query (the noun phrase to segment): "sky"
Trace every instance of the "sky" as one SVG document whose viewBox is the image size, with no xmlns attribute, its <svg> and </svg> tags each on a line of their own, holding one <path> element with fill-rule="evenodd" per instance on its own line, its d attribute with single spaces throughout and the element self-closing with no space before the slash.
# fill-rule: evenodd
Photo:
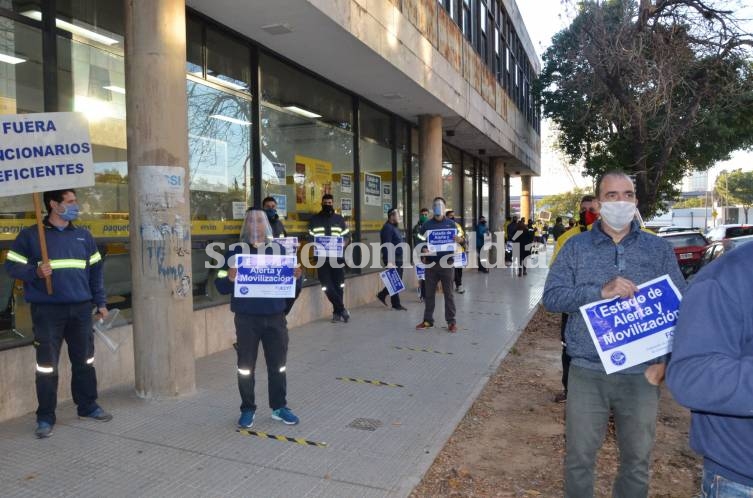
<svg viewBox="0 0 753 498">
<path fill-rule="evenodd" d="M 575 166 L 570 166 L 553 145 L 556 138 L 550 128 L 548 120 L 542 120 L 542 129 L 541 176 L 532 178 L 532 190 L 534 195 L 548 195 L 570 191 L 575 187 L 590 187 L 591 179 L 582 177 L 580 169 Z M 550 44 L 552 36 L 568 25 L 573 15 L 573 7 L 566 7 L 561 0 L 515 0 L 524 20 L 530 38 L 536 51 L 540 56 Z M 738 151 L 732 154 L 732 158 L 728 161 L 718 163 L 710 169 L 709 188 L 711 188 L 719 172 L 724 169 L 729 170 L 741 168 L 746 171 L 753 170 L 753 152 Z M 753 0 L 740 0 L 745 18 L 753 18 Z M 511 184 L 511 195 L 520 195 L 520 181 L 515 179 Z"/>
</svg>

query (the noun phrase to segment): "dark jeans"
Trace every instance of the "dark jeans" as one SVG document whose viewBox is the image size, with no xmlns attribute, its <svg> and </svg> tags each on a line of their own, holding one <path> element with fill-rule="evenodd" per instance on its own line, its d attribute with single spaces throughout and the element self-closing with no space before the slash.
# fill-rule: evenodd
<svg viewBox="0 0 753 498">
<path fill-rule="evenodd" d="M 561 333 L 562 353 L 561 357 L 562 365 L 562 382 L 565 393 L 567 393 L 568 385 L 568 379 L 571 359 L 567 352 L 565 334 L 565 330 L 569 315 L 564 312 L 561 316 Z"/>
<path fill-rule="evenodd" d="M 444 296 L 445 308 L 445 318 L 448 325 L 455 323 L 455 316 L 456 310 L 454 302 L 453 285 L 454 268 L 443 268 L 437 262 L 430 268 L 426 267 L 425 298 L 425 302 L 424 321 L 434 324 L 433 314 L 435 307 L 436 292 L 438 283 L 441 282 Z"/>
<path fill-rule="evenodd" d="M 36 388 L 38 403 L 37 422 L 55 423 L 58 386 L 58 365 L 62 342 L 66 341 L 71 367 L 71 391 L 74 402 L 77 406 L 78 415 L 86 416 L 96 409 L 97 389 L 96 373 L 93 365 L 94 357 L 94 347 L 92 323 L 92 303 L 87 302 L 75 304 L 31 304 L 31 312 L 36 352 Z"/>
<path fill-rule="evenodd" d="M 454 268 L 454 283 L 456 287 L 460 287 L 462 284 L 462 282 L 463 268 Z"/>
<path fill-rule="evenodd" d="M 249 315 L 237 313 L 234 319 L 236 330 L 238 361 L 238 385 L 242 403 L 240 410 L 256 410 L 254 390 L 255 386 L 255 367 L 257 359 L 259 342 L 261 342 L 267 367 L 269 404 L 273 410 L 286 406 L 286 361 L 288 345 L 288 334 L 286 318 L 283 314 L 265 315 Z"/>
<path fill-rule="evenodd" d="M 740 483 L 734 482 L 722 476 L 704 468 L 702 484 L 702 498 L 753 498 L 753 488 Z"/>
<path fill-rule="evenodd" d="M 394 294 L 396 295 L 390 296 L 391 304 L 393 308 L 401 307 L 399 293 Z M 389 295 L 389 292 L 385 286 L 378 294 L 379 298 L 383 300 Z M 402 263 L 398 263 L 396 268 L 401 280 L 403 279 L 403 272 Z"/>
<path fill-rule="evenodd" d="M 328 260 L 326 260 L 322 266 L 318 270 L 318 278 L 325 291 L 326 296 L 333 306 L 333 313 L 340 313 L 345 309 L 343 300 L 344 292 L 344 268 L 333 268 Z"/>
<path fill-rule="evenodd" d="M 565 498 L 582 498 L 594 496 L 594 473 L 596 456 L 603 443 L 611 410 L 614 415 L 620 462 L 617 476 L 613 486 L 613 498 L 635 498 L 648 496 L 650 455 L 654 444 L 659 395 L 658 386 L 651 385 L 643 374 L 607 374 L 602 371 L 591 370 L 571 365 L 566 414 Z"/>
</svg>

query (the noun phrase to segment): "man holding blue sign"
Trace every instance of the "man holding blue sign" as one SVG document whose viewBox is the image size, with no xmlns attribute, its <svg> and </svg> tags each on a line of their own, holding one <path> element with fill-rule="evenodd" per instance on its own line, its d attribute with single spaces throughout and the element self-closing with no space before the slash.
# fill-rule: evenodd
<svg viewBox="0 0 753 498">
<path fill-rule="evenodd" d="M 635 218 L 637 200 L 632 180 L 622 172 L 612 172 L 603 176 L 598 183 L 595 202 L 602 218 L 593 224 L 592 230 L 575 235 L 561 250 L 550 270 L 545 287 L 543 301 L 548 311 L 569 314 L 565 334 L 567 351 L 571 358 L 566 417 L 565 496 L 571 498 L 593 497 L 595 458 L 603 441 L 611 410 L 614 414 L 620 453 L 620 467 L 613 489 L 613 496 L 644 497 L 648 495 L 648 472 L 655 433 L 659 393 L 658 386 L 663 378 L 665 357 L 661 356 L 608 375 L 580 308 L 595 307 L 599 315 L 591 320 L 591 328 L 603 325 L 602 344 L 613 345 L 656 330 L 649 325 L 663 326 L 657 322 L 676 321 L 676 311 L 656 293 L 672 288 L 682 291 L 686 286 L 671 246 L 661 238 L 643 231 Z M 621 347 L 610 349 L 606 359 L 618 367 L 631 360 L 632 353 Z M 667 275 L 665 287 L 651 282 Z"/>
<path fill-rule="evenodd" d="M 224 266 L 218 273 L 215 285 L 218 291 L 223 294 L 233 293 L 230 306 L 235 315 L 237 346 L 237 380 L 242 403 L 240 407 L 241 413 L 238 423 L 239 428 L 249 428 L 253 425 L 256 408 L 254 391 L 255 385 L 255 367 L 260 341 L 263 348 L 267 367 L 269 399 L 273 419 L 289 425 L 297 424 L 299 420 L 287 406 L 286 397 L 286 359 L 289 339 L 285 315 L 296 292 L 289 292 L 290 276 L 283 265 L 273 266 L 259 262 L 257 267 L 251 267 L 249 263 L 244 263 L 244 269 L 239 271 L 237 260 L 245 258 L 285 258 L 285 248 L 272 241 L 273 234 L 265 212 L 259 209 L 250 209 L 247 213 L 241 233 L 241 243 L 232 245 Z M 271 289 L 270 294 L 277 293 L 280 297 L 258 297 L 253 287 L 268 285 Z M 293 277 L 297 282 L 302 272 L 297 266 L 293 272 Z"/>
<path fill-rule="evenodd" d="M 395 269 L 398 279 L 402 284 L 403 270 L 403 252 L 405 245 L 405 238 L 398 227 L 399 223 L 399 211 L 395 208 L 391 208 L 388 212 L 387 220 L 380 231 L 381 251 L 381 255 L 383 263 L 387 268 Z M 386 286 L 376 295 L 380 302 L 386 307 L 386 297 L 390 294 L 391 305 L 394 310 L 407 310 L 401 304 L 398 292 L 390 293 Z"/>
<path fill-rule="evenodd" d="M 457 325 L 455 319 L 456 310 L 454 301 L 453 290 L 454 266 L 453 255 L 456 251 L 456 244 L 463 244 L 465 239 L 457 234 L 457 226 L 455 222 L 445 217 L 446 207 L 445 200 L 441 197 L 436 197 L 433 202 L 433 218 L 424 223 L 418 236 L 419 241 L 427 243 L 422 252 L 426 252 L 425 287 L 425 308 L 423 320 L 416 327 L 417 331 L 433 328 L 434 324 L 433 316 L 435 305 L 437 286 L 441 282 L 445 303 L 445 315 L 449 333 L 457 333 Z"/>
</svg>

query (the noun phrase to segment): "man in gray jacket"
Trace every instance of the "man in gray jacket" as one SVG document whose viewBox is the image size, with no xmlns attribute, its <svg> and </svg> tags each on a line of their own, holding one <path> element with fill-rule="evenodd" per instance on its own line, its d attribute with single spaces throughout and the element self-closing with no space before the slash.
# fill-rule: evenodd
<svg viewBox="0 0 753 498">
<path fill-rule="evenodd" d="M 620 467 L 613 489 L 613 497 L 646 497 L 648 493 L 648 473 L 655 432 L 659 393 L 658 385 L 664 379 L 664 358 L 659 358 L 610 375 L 606 374 L 579 309 L 583 305 L 603 299 L 632 297 L 641 283 L 668 274 L 680 292 L 686 287 L 670 243 L 642 230 L 634 218 L 637 202 L 632 180 L 622 172 L 612 172 L 602 177 L 597 186 L 597 203 L 601 216 L 591 230 L 577 235 L 564 245 L 550 270 L 545 287 L 543 301 L 548 311 L 569 314 L 565 332 L 566 346 L 571 359 L 566 416 L 565 496 L 571 498 L 593 497 L 595 459 L 604 438 L 611 410 L 614 414 L 620 457 Z"/>
</svg>

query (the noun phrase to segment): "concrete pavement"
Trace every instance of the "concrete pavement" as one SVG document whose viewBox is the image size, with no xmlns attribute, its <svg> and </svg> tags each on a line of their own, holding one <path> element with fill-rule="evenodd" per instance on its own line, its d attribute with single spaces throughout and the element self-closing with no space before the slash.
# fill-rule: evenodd
<svg viewBox="0 0 753 498">
<path fill-rule="evenodd" d="M 534 312 L 542 295 L 546 269 L 530 269 L 526 278 L 513 277 L 508 269 L 495 269 L 488 275 L 466 270 L 464 295 L 455 294 L 459 332 L 449 335 L 445 327 L 442 296 L 437 298 L 436 328 L 421 332 L 414 330 L 424 310 L 412 288 L 402 295 L 407 311 L 391 311 L 378 302 L 353 310 L 350 324 L 319 321 L 291 330 L 288 363 L 288 404 L 301 419 L 301 425 L 287 426 L 271 419 L 267 403 L 265 366 L 257 364 L 257 413 L 253 431 L 301 440 L 304 444 L 240 433 L 236 429 L 239 402 L 234 351 L 230 350 L 197 360 L 197 393 L 183 398 L 157 401 L 140 400 L 129 386 L 100 393 L 100 404 L 115 415 L 109 424 L 78 420 L 70 401 L 60 405 L 53 437 L 41 441 L 33 438 L 34 414 L 0 424 L 0 495 L 7 497 L 59 496 L 260 497 L 406 497 L 419 481 Z M 107 361 L 109 351 L 100 349 L 96 361 Z"/>
</svg>

